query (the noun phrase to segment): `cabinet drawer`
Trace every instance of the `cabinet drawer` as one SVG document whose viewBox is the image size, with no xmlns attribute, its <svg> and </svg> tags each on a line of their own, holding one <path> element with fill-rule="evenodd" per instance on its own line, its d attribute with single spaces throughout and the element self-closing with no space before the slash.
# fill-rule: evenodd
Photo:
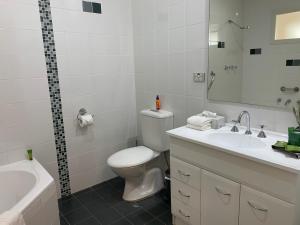
<svg viewBox="0 0 300 225">
<path fill-rule="evenodd" d="M 192 209 L 192 208 L 185 205 L 176 199 L 174 198 L 172 198 L 172 214 L 177 217 L 185 223 L 191 225 L 200 225 L 200 214 L 199 210 Z"/>
<path fill-rule="evenodd" d="M 201 191 L 202 194 L 201 199 L 201 225 L 215 225 L 219 224 L 234 225 L 238 225 L 239 219 L 239 206 L 240 188 L 240 184 L 206 171 L 202 170 L 202 174 Z"/>
<path fill-rule="evenodd" d="M 201 170 L 200 168 L 196 167 L 177 159 L 173 157 L 171 157 L 171 176 L 182 182 L 195 188 L 199 190 L 200 190 L 200 186 Z"/>
<path fill-rule="evenodd" d="M 201 211 L 200 210 L 200 191 L 193 188 L 181 182 L 174 179 L 172 179 L 171 184 L 171 190 L 172 198 L 176 198 L 178 200 L 182 203 L 193 208 L 193 209 Z"/>
<path fill-rule="evenodd" d="M 240 210 L 240 225 L 293 225 L 295 216 L 295 206 L 291 204 L 278 199 L 268 195 L 249 188 L 242 185 L 241 193 Z"/>
</svg>

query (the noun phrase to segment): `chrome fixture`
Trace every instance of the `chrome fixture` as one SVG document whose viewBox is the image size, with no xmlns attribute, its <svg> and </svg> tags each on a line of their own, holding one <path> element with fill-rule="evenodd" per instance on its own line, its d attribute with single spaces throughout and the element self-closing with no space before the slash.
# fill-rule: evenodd
<svg viewBox="0 0 300 225">
<path fill-rule="evenodd" d="M 290 99 L 286 100 L 287 101 L 283 104 L 286 106 L 290 105 L 292 102 L 292 101 L 293 100 Z"/>
<path fill-rule="evenodd" d="M 238 123 L 240 123 L 236 120 L 232 120 L 232 121 L 234 124 L 234 125 L 231 130 L 231 132 L 235 132 L 235 133 L 239 132 L 239 130 L 237 126 Z"/>
<path fill-rule="evenodd" d="M 225 71 L 233 70 L 231 71 L 236 70 L 238 69 L 238 66 L 232 65 L 225 65 L 224 68 Z"/>
<path fill-rule="evenodd" d="M 277 100 L 277 104 L 280 104 L 282 102 L 282 98 L 278 98 Z"/>
<path fill-rule="evenodd" d="M 251 129 L 250 128 L 250 113 L 247 111 L 242 111 L 239 116 L 237 121 L 239 122 L 237 123 L 241 123 L 242 118 L 245 116 L 246 116 L 247 122 L 247 129 L 245 133 L 247 135 L 251 135 L 252 133 Z"/>
<path fill-rule="evenodd" d="M 216 74 L 212 71 L 211 70 L 210 77 L 211 75 L 211 80 L 208 86 L 208 92 L 209 92 L 213 85 L 215 81 Z"/>
<path fill-rule="evenodd" d="M 293 112 L 296 120 L 300 128 L 300 105 L 298 102 L 298 107 L 297 111 L 295 107 L 293 107 Z"/>
<path fill-rule="evenodd" d="M 263 129 L 264 129 L 265 125 L 260 125 L 261 130 L 258 135 L 257 137 L 262 138 L 266 138 L 267 136 Z"/>
<path fill-rule="evenodd" d="M 242 30 L 246 30 L 250 29 L 250 26 L 242 26 L 232 20 L 228 20 L 228 23 L 231 24 L 235 25 L 237 27 Z"/>
<path fill-rule="evenodd" d="M 298 93 L 300 91 L 299 87 L 289 88 L 283 86 L 280 88 L 281 92 L 286 93 Z"/>
</svg>

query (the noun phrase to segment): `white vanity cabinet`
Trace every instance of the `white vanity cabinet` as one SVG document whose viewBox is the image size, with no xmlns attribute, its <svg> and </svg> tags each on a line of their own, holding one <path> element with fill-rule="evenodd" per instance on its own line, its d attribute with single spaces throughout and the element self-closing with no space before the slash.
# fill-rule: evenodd
<svg viewBox="0 0 300 225">
<path fill-rule="evenodd" d="M 172 203 L 173 225 L 300 225 L 300 186 L 299 175 L 294 171 L 285 168 L 275 167 L 266 163 L 245 158 L 216 149 L 211 146 L 203 145 L 194 141 L 170 135 L 171 171 L 171 185 Z"/>
</svg>

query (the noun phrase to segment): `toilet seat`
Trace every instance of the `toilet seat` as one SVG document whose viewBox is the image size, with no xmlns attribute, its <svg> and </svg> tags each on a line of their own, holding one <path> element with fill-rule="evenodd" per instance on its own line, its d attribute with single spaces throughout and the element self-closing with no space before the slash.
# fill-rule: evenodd
<svg viewBox="0 0 300 225">
<path fill-rule="evenodd" d="M 137 146 L 139 147 L 135 147 L 122 150 L 110 156 L 107 161 L 108 165 L 114 168 L 121 168 L 132 167 L 140 165 L 145 163 L 149 161 L 153 158 L 155 157 L 154 151 L 144 146 Z"/>
</svg>

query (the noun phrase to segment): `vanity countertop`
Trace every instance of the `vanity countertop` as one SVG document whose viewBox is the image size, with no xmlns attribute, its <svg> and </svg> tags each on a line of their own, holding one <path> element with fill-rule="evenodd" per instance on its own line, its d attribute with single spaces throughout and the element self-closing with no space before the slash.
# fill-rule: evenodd
<svg viewBox="0 0 300 225">
<path fill-rule="evenodd" d="M 168 135 L 179 139 L 197 144 L 234 155 L 262 163 L 285 170 L 290 172 L 300 174 L 300 159 L 293 158 L 283 153 L 273 150 L 271 146 L 278 141 L 287 141 L 287 135 L 270 131 L 266 131 L 267 139 L 257 138 L 258 131 L 260 130 L 252 129 L 253 133 L 251 136 L 244 135 L 245 129 L 241 126 L 239 133 L 234 133 L 230 132 L 231 127 L 229 124 L 222 128 L 217 130 L 200 131 L 188 128 L 185 126 L 174 129 L 167 132 Z M 232 145 L 231 140 L 235 141 Z"/>
</svg>

